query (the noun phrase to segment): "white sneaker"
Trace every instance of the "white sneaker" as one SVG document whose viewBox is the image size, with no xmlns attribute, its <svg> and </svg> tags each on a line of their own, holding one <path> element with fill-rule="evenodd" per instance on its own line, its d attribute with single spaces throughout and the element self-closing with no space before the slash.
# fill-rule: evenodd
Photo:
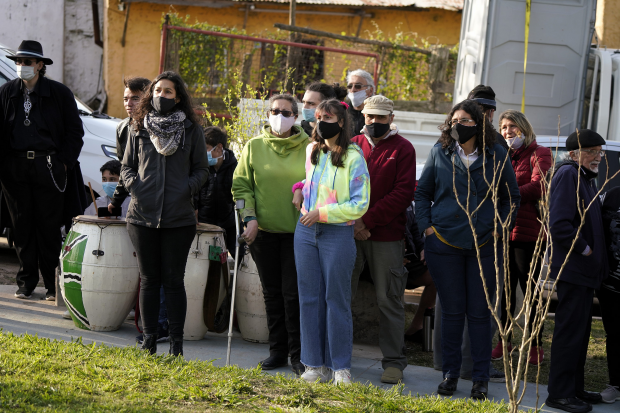
<svg viewBox="0 0 620 413">
<path fill-rule="evenodd" d="M 67 310 L 63 313 L 62 317 L 65 319 L 71 320 L 72 318 L 70 314 L 69 310 Z"/>
<path fill-rule="evenodd" d="M 608 385 L 607 388 L 600 393 L 602 397 L 602 401 L 605 403 L 609 403 L 610 404 L 620 400 L 620 389 L 618 386 L 614 386 Z"/>
<path fill-rule="evenodd" d="M 334 380 L 333 384 L 336 385 L 348 385 L 352 383 L 351 380 L 351 374 L 349 369 L 341 369 L 343 370 L 339 370 L 334 373 Z"/>
<path fill-rule="evenodd" d="M 330 382 L 331 378 L 331 370 L 325 366 L 319 367 L 312 367 L 306 366 L 305 372 L 301 376 L 302 379 L 310 383 L 314 383 L 318 381 L 322 383 Z"/>
</svg>

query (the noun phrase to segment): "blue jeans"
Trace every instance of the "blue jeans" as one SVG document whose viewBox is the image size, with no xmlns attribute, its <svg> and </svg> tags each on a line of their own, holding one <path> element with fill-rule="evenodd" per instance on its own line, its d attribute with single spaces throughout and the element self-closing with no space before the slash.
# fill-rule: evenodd
<svg viewBox="0 0 620 413">
<path fill-rule="evenodd" d="M 351 368 L 353 328 L 351 309 L 351 279 L 356 257 L 356 247 L 353 235 L 353 226 L 340 226 L 318 223 L 308 228 L 298 222 L 294 237 L 295 263 L 297 268 L 301 326 L 301 362 L 308 367 L 320 367 L 325 366 L 335 371 Z"/>
<path fill-rule="evenodd" d="M 439 240 L 434 233 L 426 238 L 425 255 L 430 273 L 436 286 L 442 307 L 441 346 L 443 375 L 447 378 L 459 378 L 462 360 L 461 350 L 465 320 L 467 315 L 473 365 L 472 381 L 489 381 L 489 370 L 491 354 L 491 330 L 490 315 L 480 274 L 480 269 L 475 250 L 459 249 L 450 246 Z M 483 272 L 490 297 L 494 296 L 495 288 L 494 244 L 492 239 L 480 249 Z"/>
</svg>

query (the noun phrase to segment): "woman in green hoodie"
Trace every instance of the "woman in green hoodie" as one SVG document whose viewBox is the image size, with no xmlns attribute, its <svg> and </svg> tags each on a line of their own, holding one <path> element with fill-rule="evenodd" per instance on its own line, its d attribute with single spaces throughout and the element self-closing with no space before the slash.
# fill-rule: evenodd
<svg viewBox="0 0 620 413">
<path fill-rule="evenodd" d="M 298 102 L 293 96 L 281 94 L 270 98 L 269 125 L 264 126 L 260 135 L 250 140 L 244 148 L 233 178 L 232 192 L 235 200 L 244 199 L 245 207 L 240 213 L 247 228 L 242 236 L 248 244 L 259 273 L 265 301 L 269 332 L 270 356 L 260 363 L 264 371 L 288 365 L 289 353 L 293 372 L 299 375 L 305 371 L 300 359 L 301 351 L 299 302 L 294 252 L 294 233 L 299 214 L 292 202 L 292 186 L 305 178 L 305 152 L 310 140 L 302 128 L 294 125 L 298 115 Z"/>
</svg>

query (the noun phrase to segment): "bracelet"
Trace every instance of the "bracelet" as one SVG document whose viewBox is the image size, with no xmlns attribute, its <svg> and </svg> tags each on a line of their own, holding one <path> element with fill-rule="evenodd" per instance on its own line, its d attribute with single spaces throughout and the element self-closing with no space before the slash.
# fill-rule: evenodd
<svg viewBox="0 0 620 413">
<path fill-rule="evenodd" d="M 292 188 L 292 191 L 294 194 L 297 189 L 302 189 L 304 185 L 303 182 L 298 182 L 294 184 Z"/>
</svg>

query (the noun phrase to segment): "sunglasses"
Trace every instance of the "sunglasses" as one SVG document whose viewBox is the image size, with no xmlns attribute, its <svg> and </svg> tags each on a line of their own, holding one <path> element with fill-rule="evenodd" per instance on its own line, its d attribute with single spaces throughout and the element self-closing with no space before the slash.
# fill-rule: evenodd
<svg viewBox="0 0 620 413">
<path fill-rule="evenodd" d="M 295 114 L 291 111 L 275 109 L 270 109 L 269 112 L 270 113 L 275 116 L 281 114 L 285 117 L 290 117 L 294 115 Z"/>
<path fill-rule="evenodd" d="M 367 87 L 370 85 L 363 85 L 359 83 L 355 83 L 357 84 L 349 84 L 347 85 L 347 89 L 352 90 L 359 90 Z"/>
<path fill-rule="evenodd" d="M 33 63 L 37 63 L 37 61 L 32 59 L 22 59 L 18 58 L 14 60 L 17 65 L 26 66 L 31 66 Z"/>
</svg>

